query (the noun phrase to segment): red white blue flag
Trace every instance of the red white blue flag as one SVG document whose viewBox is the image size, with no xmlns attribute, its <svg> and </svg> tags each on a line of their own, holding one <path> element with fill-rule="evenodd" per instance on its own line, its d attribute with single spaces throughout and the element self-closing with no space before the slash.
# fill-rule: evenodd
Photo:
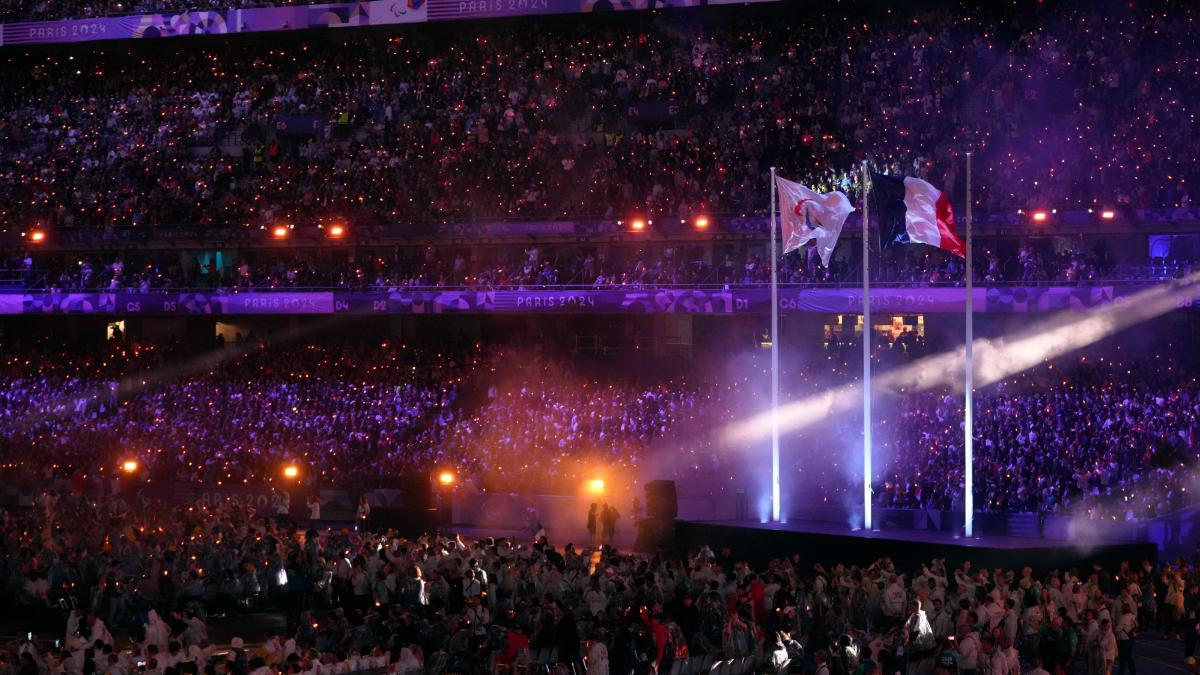
<svg viewBox="0 0 1200 675">
<path fill-rule="evenodd" d="M 926 181 L 913 177 L 889 176 L 872 172 L 871 199 L 873 208 L 879 219 L 881 248 L 887 248 L 896 243 L 921 243 L 940 248 L 961 257 L 966 257 L 965 244 L 956 231 L 954 215 L 948 200 L 943 193 Z"/>
</svg>

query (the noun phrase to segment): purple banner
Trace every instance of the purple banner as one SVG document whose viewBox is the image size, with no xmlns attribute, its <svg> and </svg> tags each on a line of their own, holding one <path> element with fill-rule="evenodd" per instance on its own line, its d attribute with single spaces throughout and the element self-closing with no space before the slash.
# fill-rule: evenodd
<svg viewBox="0 0 1200 675">
<path fill-rule="evenodd" d="M 159 38 L 183 36 L 386 25 L 432 21 L 551 14 L 640 10 L 696 6 L 703 4 L 744 4 L 748 2 L 772 2 L 777 0 L 626 0 L 430 0 L 373 0 L 369 1 L 226 10 L 197 10 L 169 13 L 0 24 L 0 46 L 140 38 Z"/>
<path fill-rule="evenodd" d="M 571 13 L 580 11 L 580 0 L 429 0 L 428 20 L 452 20 L 546 14 Z"/>
<path fill-rule="evenodd" d="M 871 310 L 885 312 L 907 312 L 952 313 L 965 311 L 965 288 L 879 288 L 870 290 Z M 826 313 L 860 313 L 863 307 L 862 290 L 852 289 L 806 289 L 791 293 L 780 292 L 779 302 L 781 311 L 821 312 Z M 973 292 L 974 304 L 977 309 L 985 306 L 986 289 L 976 288 Z M 753 303 L 748 297 L 747 303 Z"/>
<path fill-rule="evenodd" d="M 0 25 L 0 46 L 118 39 L 171 37 L 324 28 L 333 28 L 422 22 L 426 20 L 424 0 L 376 0 L 369 2 L 352 2 L 226 10 L 191 11 L 85 19 L 17 23 Z"/>
<path fill-rule="evenodd" d="M 218 296 L 211 298 L 221 306 L 219 314 L 329 314 L 334 312 L 334 294 L 330 292 L 283 292 L 279 293 L 246 293 Z"/>
<path fill-rule="evenodd" d="M 632 11 L 700 6 L 706 4 L 744 4 L 748 2 L 762 2 L 775 0 L 670 0 L 458 0 L 429 0 L 428 17 L 429 21 L 505 17 L 545 14 Z"/>
<path fill-rule="evenodd" d="M 205 293 L 40 293 L 0 294 L 0 314 L 103 314 L 120 316 L 146 314 L 187 315 L 535 313 L 677 313 L 722 314 L 768 313 L 771 295 L 766 287 L 722 289 L 625 289 L 479 290 L 407 289 L 360 291 Z M 976 312 L 997 314 L 1084 311 L 1122 301 L 1148 287 L 1139 285 L 1124 286 L 998 287 L 973 289 Z M 870 292 L 873 310 L 897 313 L 957 313 L 965 310 L 965 291 L 961 288 L 876 288 Z M 779 292 L 779 306 L 783 312 L 860 313 L 862 308 L 861 288 L 812 288 L 782 287 Z M 1191 308 L 1193 301 L 1180 300 L 1179 308 Z"/>
</svg>

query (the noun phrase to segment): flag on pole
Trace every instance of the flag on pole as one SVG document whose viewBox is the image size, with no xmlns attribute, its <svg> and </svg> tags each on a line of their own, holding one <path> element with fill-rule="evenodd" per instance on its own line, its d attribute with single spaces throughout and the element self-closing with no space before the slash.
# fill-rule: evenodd
<svg viewBox="0 0 1200 675">
<path fill-rule="evenodd" d="M 926 181 L 908 176 L 890 176 L 872 172 L 871 176 L 872 184 L 872 205 L 879 219 L 881 248 L 886 248 L 895 243 L 921 243 L 941 248 L 962 258 L 966 255 L 965 244 L 956 231 L 954 215 L 950 205 L 944 194 Z"/>
<path fill-rule="evenodd" d="M 776 176 L 784 255 L 814 239 L 823 264 L 827 267 L 847 217 L 854 210 L 845 194 L 841 192 L 818 193 L 798 183 Z"/>
</svg>

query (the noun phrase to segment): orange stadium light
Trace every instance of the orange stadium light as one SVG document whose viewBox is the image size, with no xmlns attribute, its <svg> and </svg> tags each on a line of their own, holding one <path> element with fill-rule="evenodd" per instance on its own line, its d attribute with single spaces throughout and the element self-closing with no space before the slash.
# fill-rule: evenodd
<svg viewBox="0 0 1200 675">
<path fill-rule="evenodd" d="M 442 470 L 437 477 L 438 483 L 444 487 L 448 487 L 453 486 L 456 482 L 456 476 L 452 471 L 446 470 Z"/>
<path fill-rule="evenodd" d="M 282 472 L 284 477 L 290 479 L 296 479 L 299 475 L 299 468 L 293 464 L 289 464 L 283 468 Z"/>
<path fill-rule="evenodd" d="M 1103 220 L 1114 220 L 1116 216 L 1115 210 L 1107 209 L 1103 209 L 1100 214 L 1100 218 Z"/>
<path fill-rule="evenodd" d="M 1036 223 L 1045 223 L 1048 219 L 1049 214 L 1043 210 L 1037 210 L 1032 212 L 1031 216 L 1031 220 Z"/>
<path fill-rule="evenodd" d="M 600 495 L 604 493 L 605 489 L 605 480 L 598 478 L 593 478 L 587 482 L 587 489 L 589 493 L 596 495 Z"/>
<path fill-rule="evenodd" d="M 139 467 L 139 463 L 136 460 L 130 459 L 123 462 L 121 467 L 123 472 L 127 474 L 131 474 L 136 473 Z"/>
<path fill-rule="evenodd" d="M 289 234 L 289 228 L 281 225 L 273 228 L 272 233 L 273 237 L 277 239 L 281 239 L 286 238 Z"/>
<path fill-rule="evenodd" d="M 328 236 L 331 238 L 340 238 L 344 237 L 346 233 L 346 229 L 344 225 L 340 224 L 336 224 L 331 226 L 328 230 Z"/>
<path fill-rule="evenodd" d="M 29 233 L 28 238 L 32 243 L 41 243 L 45 241 L 46 237 L 46 233 L 41 230 L 35 230 Z"/>
<path fill-rule="evenodd" d="M 697 230 L 703 231 L 708 229 L 710 222 L 708 217 L 704 215 L 696 217 L 693 222 L 693 227 Z"/>
</svg>

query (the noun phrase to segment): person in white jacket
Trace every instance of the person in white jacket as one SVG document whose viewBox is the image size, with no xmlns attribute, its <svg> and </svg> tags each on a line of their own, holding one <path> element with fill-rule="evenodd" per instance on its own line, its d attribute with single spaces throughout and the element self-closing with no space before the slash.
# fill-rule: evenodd
<svg viewBox="0 0 1200 675">
<path fill-rule="evenodd" d="M 587 654 L 587 671 L 588 675 L 609 675 L 609 664 L 608 651 L 606 646 L 601 640 L 592 640 L 588 647 Z"/>
<path fill-rule="evenodd" d="M 958 636 L 958 650 L 961 656 L 959 674 L 964 675 L 976 675 L 978 668 L 978 660 L 980 648 L 979 636 L 971 628 L 964 626 Z M 971 625 L 977 624 L 978 620 L 972 611 L 971 616 Z"/>
<path fill-rule="evenodd" d="M 107 627 L 103 620 L 98 617 L 93 613 L 88 613 L 88 623 L 90 630 L 89 641 L 94 644 L 96 641 L 100 641 L 104 644 L 109 645 L 113 645 L 113 637 Z"/>
<path fill-rule="evenodd" d="M 912 604 L 912 611 L 905 624 L 906 654 L 908 661 L 907 675 L 929 675 L 933 670 L 935 657 L 937 649 L 937 640 L 932 626 L 923 607 L 923 602 L 919 599 Z"/>
<path fill-rule="evenodd" d="M 1001 661 L 993 666 L 992 675 L 1020 675 L 1020 671 L 1021 667 L 1019 653 L 1014 644 L 1013 640 L 1006 635 L 1002 635 L 1000 639 L 999 647 L 997 654 Z"/>
<path fill-rule="evenodd" d="M 1118 653 L 1117 641 L 1110 622 L 1107 618 L 1100 621 L 1100 630 L 1098 640 L 1098 644 L 1101 661 L 1101 671 L 1102 675 L 1111 675 L 1113 664 L 1115 663 Z"/>
<path fill-rule="evenodd" d="M 145 632 L 145 637 L 142 643 L 145 648 L 151 645 L 157 646 L 160 652 L 165 652 L 170 641 L 171 635 L 171 631 L 169 626 L 160 616 L 156 610 L 151 609 L 148 614 Z"/>
<path fill-rule="evenodd" d="M 79 630 L 83 617 L 82 611 L 78 609 L 72 609 L 68 615 L 67 624 L 64 637 L 64 643 L 68 643 Z"/>
<path fill-rule="evenodd" d="M 1103 663 L 1100 642 L 1101 632 L 1100 623 L 1095 610 L 1087 609 L 1084 614 L 1083 631 L 1081 638 L 1081 644 L 1086 656 L 1087 675 L 1102 675 Z"/>
<path fill-rule="evenodd" d="M 421 652 L 419 647 L 414 646 L 406 646 L 401 649 L 398 659 L 393 665 L 393 672 L 397 675 L 406 675 L 410 673 L 419 673 L 424 672 L 424 664 Z"/>
</svg>

